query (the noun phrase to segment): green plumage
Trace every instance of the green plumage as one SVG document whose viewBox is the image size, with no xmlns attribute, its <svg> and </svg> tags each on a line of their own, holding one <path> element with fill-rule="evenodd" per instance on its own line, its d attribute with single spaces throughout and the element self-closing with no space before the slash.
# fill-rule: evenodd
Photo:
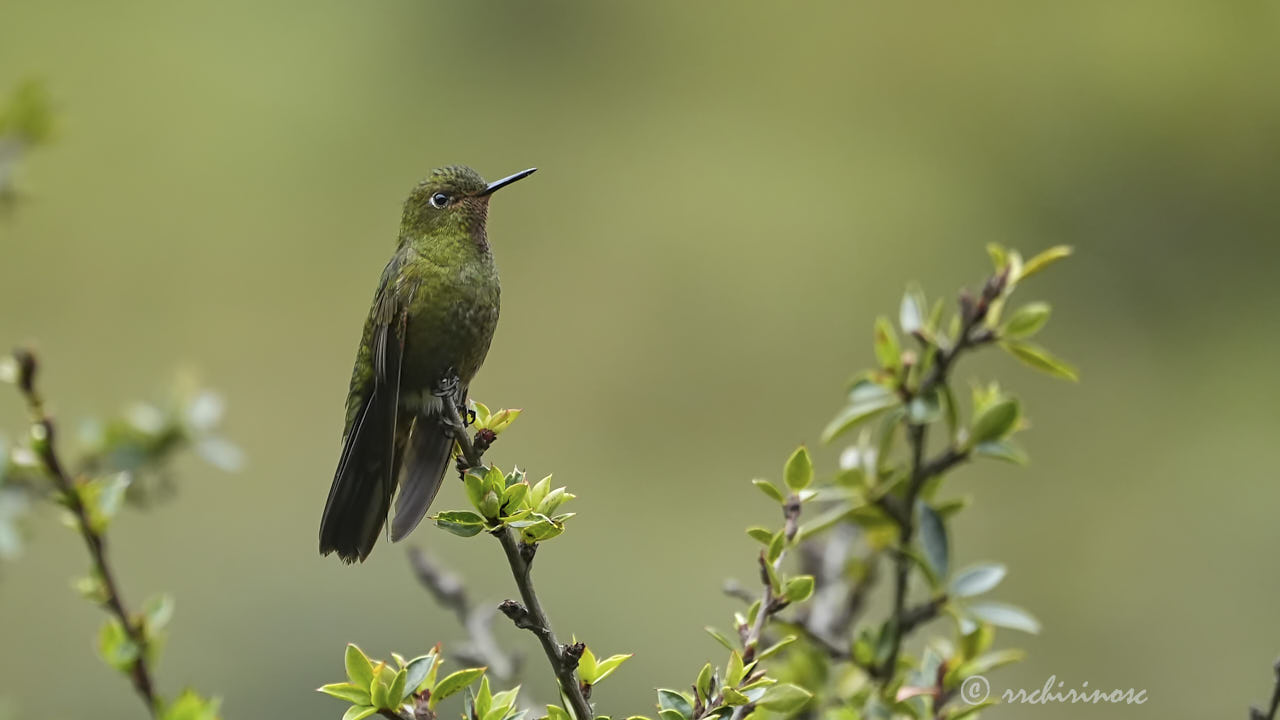
<svg viewBox="0 0 1280 720">
<path fill-rule="evenodd" d="M 486 357 L 500 313 L 500 282 L 486 234 L 487 211 L 492 191 L 532 173 L 532 169 L 489 185 L 470 168 L 454 166 L 438 169 L 417 186 L 406 201 L 397 248 L 383 272 L 364 329 L 350 383 L 342 454 L 321 522 L 320 549 L 324 555 L 335 551 L 346 563 L 366 558 L 385 524 L 394 494 L 397 508 L 390 526 L 392 541 L 405 537 L 420 522 L 439 488 L 455 446 L 442 413 L 441 391 L 449 391 L 458 407 L 464 406 L 468 387 Z"/>
</svg>

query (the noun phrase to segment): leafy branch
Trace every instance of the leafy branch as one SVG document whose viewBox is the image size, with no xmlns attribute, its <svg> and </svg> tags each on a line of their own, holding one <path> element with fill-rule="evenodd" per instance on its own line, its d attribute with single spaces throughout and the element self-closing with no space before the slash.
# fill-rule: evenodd
<svg viewBox="0 0 1280 720">
<path fill-rule="evenodd" d="M 148 662 L 152 651 L 150 639 L 141 618 L 136 618 L 128 610 L 107 556 L 104 519 L 96 516 L 86 501 L 86 494 L 102 490 L 70 476 L 57 452 L 55 426 L 36 387 L 38 363 L 33 352 L 21 348 L 13 353 L 17 368 L 16 383 L 33 418 L 32 438 L 33 447 L 47 474 L 60 494 L 58 499 L 73 513 L 77 529 L 89 551 L 94 576 L 99 583 L 103 605 L 114 616 L 114 625 L 109 625 L 111 633 L 123 633 L 129 643 L 120 643 L 119 663 L 126 668 L 137 693 L 145 703 L 152 717 L 156 717 L 160 707 Z"/>
<path fill-rule="evenodd" d="M 536 593 L 532 578 L 532 563 L 537 547 L 536 543 L 521 542 L 511 526 L 504 523 L 490 531 L 500 542 L 524 604 L 509 599 L 500 605 L 500 609 L 519 628 L 527 629 L 537 637 L 558 682 L 563 696 L 578 720 L 589 720 L 594 717 L 587 695 L 575 672 L 587 646 L 580 642 L 564 645 L 557 642 L 548 617 Z M 464 472 L 482 468 L 482 455 L 467 433 L 459 412 L 451 397 L 445 395 L 444 406 L 461 452 L 460 465 L 465 463 Z M 498 486 L 495 482 L 481 497 L 480 508 L 485 509 L 496 503 Z M 482 428 L 476 432 L 482 444 L 487 447 L 497 435 L 492 429 Z M 507 486 L 505 480 L 498 472 L 504 496 Z M 464 474 L 464 477 L 474 478 L 478 476 Z"/>
</svg>

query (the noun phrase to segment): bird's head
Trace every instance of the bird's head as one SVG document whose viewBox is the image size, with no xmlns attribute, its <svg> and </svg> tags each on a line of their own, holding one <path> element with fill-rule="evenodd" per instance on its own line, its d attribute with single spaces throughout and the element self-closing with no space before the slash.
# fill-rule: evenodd
<svg viewBox="0 0 1280 720">
<path fill-rule="evenodd" d="M 487 246 L 485 224 L 489 200 L 496 190 L 532 174 L 537 168 L 528 169 L 488 184 L 475 170 L 464 166 L 448 166 L 433 170 L 430 175 L 416 186 L 405 202 L 403 227 L 413 232 L 430 234 L 464 231 L 479 245 Z"/>
</svg>

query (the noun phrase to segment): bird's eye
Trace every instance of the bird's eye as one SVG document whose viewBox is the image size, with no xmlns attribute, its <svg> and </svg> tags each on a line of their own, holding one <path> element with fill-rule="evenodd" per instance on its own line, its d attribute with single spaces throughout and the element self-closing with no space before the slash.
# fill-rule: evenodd
<svg viewBox="0 0 1280 720">
<path fill-rule="evenodd" d="M 436 208 L 444 208 L 450 202 L 450 197 L 444 193 L 436 193 L 430 197 L 430 201 L 431 205 Z"/>
</svg>

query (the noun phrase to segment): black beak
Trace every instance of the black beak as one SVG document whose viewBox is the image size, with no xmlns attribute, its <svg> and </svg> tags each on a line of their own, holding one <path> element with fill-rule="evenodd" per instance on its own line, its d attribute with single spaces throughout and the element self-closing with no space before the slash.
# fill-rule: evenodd
<svg viewBox="0 0 1280 720">
<path fill-rule="evenodd" d="M 499 189 L 531 175 L 538 169 L 536 168 L 529 168 L 529 169 L 519 172 L 488 184 L 486 188 L 477 195 L 479 197 L 487 196 Z"/>
</svg>

